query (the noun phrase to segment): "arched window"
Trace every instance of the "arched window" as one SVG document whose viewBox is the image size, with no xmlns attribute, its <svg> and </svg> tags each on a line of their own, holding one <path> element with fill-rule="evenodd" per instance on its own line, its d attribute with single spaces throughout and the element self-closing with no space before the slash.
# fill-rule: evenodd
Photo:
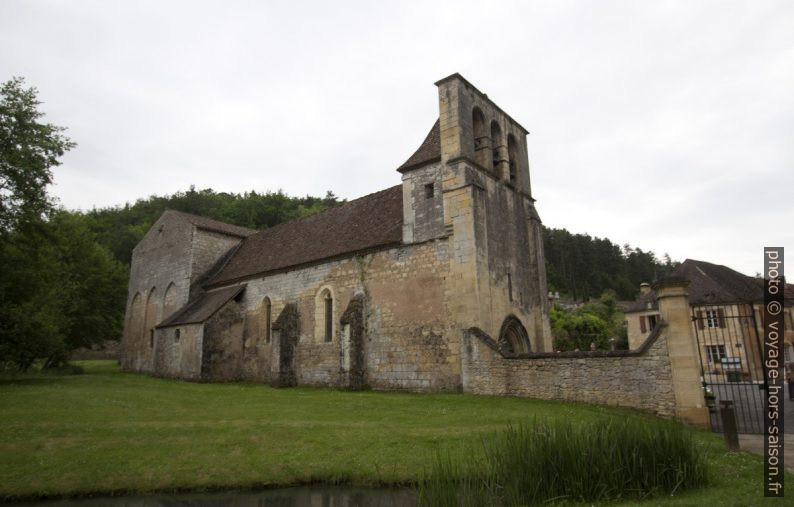
<svg viewBox="0 0 794 507">
<path fill-rule="evenodd" d="M 491 149 L 491 141 L 486 126 L 486 121 L 482 112 L 479 108 L 475 107 L 472 112 L 473 137 L 474 149 L 474 158 L 476 163 L 487 169 L 491 169 L 491 161 L 489 156 Z"/>
<path fill-rule="evenodd" d="M 529 338 L 526 330 L 518 318 L 511 315 L 505 319 L 501 328 L 499 341 L 499 345 L 502 351 L 507 354 L 518 354 L 527 353 L 531 351 Z"/>
<path fill-rule="evenodd" d="M 496 176 L 501 176 L 503 173 L 503 169 L 501 165 L 503 158 L 501 152 L 503 147 L 502 142 L 502 136 L 501 129 L 496 121 L 491 121 L 491 147 L 492 167 Z"/>
<path fill-rule="evenodd" d="M 171 282 L 166 289 L 163 301 L 163 308 L 162 315 L 163 319 L 167 318 L 173 314 L 177 309 L 177 292 L 175 284 Z"/>
<path fill-rule="evenodd" d="M 157 299 L 157 292 L 156 287 L 152 287 L 147 298 L 147 301 L 145 309 L 144 326 L 144 333 L 147 333 L 149 338 L 149 344 L 150 348 L 154 348 L 154 329 L 158 322 L 159 321 L 158 310 L 159 305 Z"/>
<path fill-rule="evenodd" d="M 143 300 L 140 292 L 136 292 L 130 305 L 130 308 L 128 312 L 128 320 L 126 326 L 125 336 L 129 343 L 136 342 L 141 338 L 143 326 L 144 326 L 144 311 Z"/>
<path fill-rule="evenodd" d="M 323 297 L 324 303 L 324 341 L 328 342 L 332 341 L 333 319 L 333 300 L 330 291 L 326 291 Z"/>
<path fill-rule="evenodd" d="M 264 337 L 265 343 L 271 343 L 272 314 L 272 308 L 271 301 L 269 297 L 265 297 L 263 301 L 264 332 Z"/>
<path fill-rule="evenodd" d="M 508 158 L 509 170 L 508 174 L 509 182 L 514 185 L 517 183 L 518 149 L 518 145 L 515 137 L 511 133 L 508 137 L 507 147 L 508 149 Z"/>
<path fill-rule="evenodd" d="M 334 293 L 332 287 L 326 286 L 320 289 L 315 298 L 315 340 L 319 342 L 332 342 L 336 331 L 334 304 Z"/>
</svg>

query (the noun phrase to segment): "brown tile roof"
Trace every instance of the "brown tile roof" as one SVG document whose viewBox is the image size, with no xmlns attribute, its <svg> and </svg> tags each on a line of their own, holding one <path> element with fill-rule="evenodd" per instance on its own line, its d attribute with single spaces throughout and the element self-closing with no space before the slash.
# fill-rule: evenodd
<svg viewBox="0 0 794 507">
<path fill-rule="evenodd" d="M 183 307 L 171 316 L 159 324 L 157 328 L 199 323 L 204 322 L 217 312 L 221 307 L 245 289 L 246 285 L 242 284 L 208 292 L 203 294 L 197 299 Z"/>
<path fill-rule="evenodd" d="M 403 172 L 418 168 L 427 164 L 440 161 L 441 157 L 440 138 L 440 121 L 437 119 L 433 126 L 423 142 L 413 155 L 396 170 Z"/>
<path fill-rule="evenodd" d="M 725 266 L 695 260 L 687 259 L 671 274 L 685 278 L 690 281 L 689 292 L 690 303 L 694 305 L 721 304 L 759 301 L 763 301 L 763 291 L 754 278 L 742 274 Z"/>
<path fill-rule="evenodd" d="M 400 243 L 402 239 L 402 186 L 398 185 L 328 209 L 320 213 L 265 229 L 245 239 L 235 253 L 218 274 L 207 283 L 212 286 L 227 283 L 257 275 L 369 249 Z"/>
<path fill-rule="evenodd" d="M 197 227 L 203 229 L 224 234 L 241 237 L 246 237 L 255 233 L 256 230 L 230 224 L 204 217 L 170 209 L 165 211 L 165 213 L 175 214 L 183 218 Z"/>
<path fill-rule="evenodd" d="M 763 280 L 745 275 L 725 266 L 691 259 L 686 259 L 671 275 L 689 280 L 689 300 L 691 305 L 703 305 L 741 303 L 759 302 L 763 301 Z M 651 302 L 651 308 L 657 309 L 656 293 L 652 291 L 648 294 L 639 296 L 631 305 L 627 312 L 643 311 L 648 308 L 647 304 Z M 794 290 L 794 286 L 787 284 L 785 290 L 786 305 L 791 303 Z"/>
</svg>

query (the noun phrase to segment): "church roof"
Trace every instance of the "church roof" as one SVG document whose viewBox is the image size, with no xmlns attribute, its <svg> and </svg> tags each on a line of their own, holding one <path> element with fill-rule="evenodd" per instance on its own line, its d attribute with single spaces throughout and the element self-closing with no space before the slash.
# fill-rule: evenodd
<svg viewBox="0 0 794 507">
<path fill-rule="evenodd" d="M 190 324 L 201 323 L 207 320 L 213 315 L 225 304 L 230 300 L 238 295 L 247 286 L 243 284 L 216 290 L 204 293 L 194 301 L 189 303 L 157 326 L 158 328 Z"/>
<path fill-rule="evenodd" d="M 320 213 L 281 224 L 258 232 L 245 238 L 237 250 L 216 275 L 208 283 L 211 287 L 271 272 L 393 244 L 399 244 L 402 239 L 402 186 L 399 185 L 332 207 Z"/>
<path fill-rule="evenodd" d="M 433 126 L 423 142 L 413 155 L 396 170 L 403 172 L 418 168 L 427 164 L 440 161 L 441 157 L 440 136 L 440 121 L 437 119 Z"/>
<path fill-rule="evenodd" d="M 230 224 L 204 217 L 180 211 L 169 209 L 165 213 L 175 214 L 183 218 L 190 223 L 197 227 L 202 229 L 234 236 L 245 237 L 255 233 L 256 230 Z"/>
</svg>

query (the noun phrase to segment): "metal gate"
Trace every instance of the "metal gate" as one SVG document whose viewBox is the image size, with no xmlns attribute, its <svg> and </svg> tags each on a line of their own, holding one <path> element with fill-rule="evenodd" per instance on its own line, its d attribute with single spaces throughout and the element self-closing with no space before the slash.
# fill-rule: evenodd
<svg viewBox="0 0 794 507">
<path fill-rule="evenodd" d="M 721 433 L 723 426 L 719 409 L 721 401 L 732 400 L 734 408 L 738 433 L 764 433 L 763 419 L 766 387 L 760 335 L 752 305 L 746 304 L 699 306 L 693 309 L 692 318 L 698 345 L 702 378 L 710 413 L 712 430 Z"/>
</svg>

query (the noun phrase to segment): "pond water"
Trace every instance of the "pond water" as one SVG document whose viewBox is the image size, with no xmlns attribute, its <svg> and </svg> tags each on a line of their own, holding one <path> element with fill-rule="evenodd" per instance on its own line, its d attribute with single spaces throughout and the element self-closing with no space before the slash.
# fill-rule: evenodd
<svg viewBox="0 0 794 507">
<path fill-rule="evenodd" d="M 253 491 L 236 491 L 205 493 L 159 494 L 136 496 L 102 497 L 10 503 L 22 507 L 38 506 L 55 507 L 202 507 L 219 506 L 242 507 L 418 507 L 418 495 L 416 490 L 404 488 L 353 488 L 347 487 L 307 486 L 300 487 Z"/>
</svg>

